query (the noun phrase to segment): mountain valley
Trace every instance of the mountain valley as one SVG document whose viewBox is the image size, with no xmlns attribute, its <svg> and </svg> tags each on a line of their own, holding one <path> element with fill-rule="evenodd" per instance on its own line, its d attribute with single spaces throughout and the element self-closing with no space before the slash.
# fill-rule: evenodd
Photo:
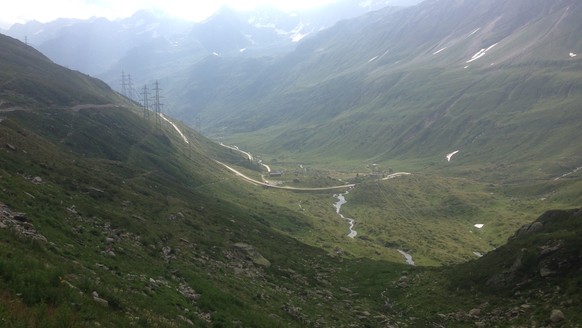
<svg viewBox="0 0 582 328">
<path fill-rule="evenodd" d="M 367 9 L 349 1 L 301 16 L 313 28 L 294 41 L 295 17 L 269 11 L 241 14 L 225 8 L 205 22 L 194 25 L 141 12 L 125 20 L 62 20 L 41 26 L 37 47 L 0 34 L 0 321 L 10 327 L 580 327 L 582 252 L 582 154 L 580 150 L 582 113 L 582 41 L 576 36 L 581 26 L 582 5 L 573 0 L 486 1 L 429 0 L 393 3 L 404 7 L 382 7 L 383 1 L 370 2 Z M 163 114 L 116 90 L 122 70 L 147 86 L 160 80 L 164 93 Z M 78 40 L 107 29 L 115 38 L 100 38 L 88 49 Z M 31 23 L 8 30 L 7 34 L 36 25 Z M 335 14 L 325 21 L 325 9 Z"/>
</svg>

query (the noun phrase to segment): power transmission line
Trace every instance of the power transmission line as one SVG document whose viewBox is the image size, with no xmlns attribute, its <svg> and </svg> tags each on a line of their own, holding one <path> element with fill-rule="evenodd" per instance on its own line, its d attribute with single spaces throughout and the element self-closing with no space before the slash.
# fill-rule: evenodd
<svg viewBox="0 0 582 328">
<path fill-rule="evenodd" d="M 125 72 L 122 69 L 121 89 L 122 87 L 121 94 L 126 97 L 127 97 L 127 84 Z"/>
<path fill-rule="evenodd" d="M 154 86 L 154 93 L 155 91 L 154 98 L 154 110 L 156 117 L 156 123 L 160 128 L 161 124 L 161 120 L 162 108 L 163 104 L 160 101 L 160 97 L 161 99 L 160 93 L 161 89 L 160 89 L 158 80 L 156 80 Z"/>
<path fill-rule="evenodd" d="M 142 105 L 144 116 L 144 118 L 149 119 L 149 91 L 147 85 L 143 85 L 143 90 L 141 94 L 143 102 L 142 101 Z"/>
<path fill-rule="evenodd" d="M 127 85 L 128 91 L 128 96 L 131 100 L 135 100 L 134 97 L 134 91 L 133 84 L 131 76 L 131 74 L 129 74 L 127 75 L 128 79 Z"/>
</svg>

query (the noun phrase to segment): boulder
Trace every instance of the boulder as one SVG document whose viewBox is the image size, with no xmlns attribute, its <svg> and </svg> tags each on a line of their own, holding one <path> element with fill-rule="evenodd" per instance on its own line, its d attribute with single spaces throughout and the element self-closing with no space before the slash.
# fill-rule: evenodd
<svg viewBox="0 0 582 328">
<path fill-rule="evenodd" d="M 543 224 L 540 222 L 536 221 L 531 224 L 527 230 L 527 234 L 535 233 L 538 232 L 543 229 Z"/>
<path fill-rule="evenodd" d="M 240 252 L 244 254 L 246 258 L 256 265 L 266 267 L 270 267 L 271 265 L 270 261 L 268 260 L 259 253 L 253 246 L 243 243 L 235 243 L 233 246 Z"/>
<path fill-rule="evenodd" d="M 20 222 L 28 222 L 29 220 L 26 214 L 24 213 L 15 213 L 17 212 L 13 213 L 13 219 Z"/>
<path fill-rule="evenodd" d="M 556 274 L 556 272 L 546 267 L 542 267 L 541 269 L 540 267 L 540 276 L 544 278 L 552 275 Z"/>
<path fill-rule="evenodd" d="M 95 291 L 92 292 L 93 300 L 99 304 L 104 307 L 108 307 L 109 305 L 108 301 L 104 299 L 100 298 L 99 294 Z"/>
<path fill-rule="evenodd" d="M 477 308 L 475 308 L 469 311 L 469 313 L 470 316 L 476 317 L 480 316 L 481 313 L 481 309 Z"/>
<path fill-rule="evenodd" d="M 551 322 L 556 323 L 561 322 L 565 320 L 565 316 L 563 312 L 560 310 L 559 310 L 556 309 L 551 312 L 550 319 Z"/>
</svg>

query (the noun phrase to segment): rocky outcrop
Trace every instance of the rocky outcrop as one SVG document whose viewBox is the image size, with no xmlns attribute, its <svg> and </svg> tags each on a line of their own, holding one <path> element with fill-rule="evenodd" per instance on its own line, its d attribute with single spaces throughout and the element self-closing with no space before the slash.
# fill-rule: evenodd
<svg viewBox="0 0 582 328">
<path fill-rule="evenodd" d="M 200 298 L 200 294 L 196 293 L 196 291 L 186 284 L 182 283 L 183 284 L 180 284 L 178 289 L 179 293 L 183 295 L 191 304 L 195 304 Z"/>
<path fill-rule="evenodd" d="M 508 240 L 508 244 L 497 251 L 491 252 L 488 256 L 489 263 L 505 263 L 506 269 L 490 276 L 486 282 L 487 286 L 499 288 L 511 287 L 516 288 L 535 279 L 548 279 L 553 277 L 562 276 L 582 270 L 582 256 L 577 249 L 576 228 L 582 224 L 582 210 L 578 209 L 572 210 L 553 210 L 545 213 L 532 223 L 524 225 Z M 535 237 L 535 243 L 531 242 L 533 234 Z"/>
<path fill-rule="evenodd" d="M 235 249 L 235 254 L 240 258 L 246 259 L 250 261 L 254 264 L 263 267 L 268 268 L 271 264 L 269 260 L 268 260 L 252 246 L 244 243 L 236 243 L 233 245 Z"/>
<path fill-rule="evenodd" d="M 8 229 L 14 232 L 14 234 L 20 237 L 36 240 L 43 242 L 47 242 L 47 238 L 41 234 L 36 230 L 34 226 L 31 222 L 32 220 L 24 213 L 13 212 L 9 207 L 2 203 L 0 203 L 0 229 Z"/>
<path fill-rule="evenodd" d="M 524 225 L 514 233 L 514 235 L 509 238 L 507 242 L 514 240 L 522 238 L 528 235 L 538 233 L 544 230 L 547 230 L 548 226 L 556 225 L 556 221 L 562 220 L 563 218 L 568 217 L 577 218 L 582 219 L 582 209 L 573 209 L 569 210 L 555 210 L 547 211 L 542 215 L 535 221 L 531 223 Z"/>
</svg>

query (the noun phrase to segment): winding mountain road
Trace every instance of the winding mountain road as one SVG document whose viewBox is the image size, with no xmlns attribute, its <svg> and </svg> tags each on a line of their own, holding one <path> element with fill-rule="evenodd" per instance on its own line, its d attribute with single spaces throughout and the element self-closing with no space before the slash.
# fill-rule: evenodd
<svg viewBox="0 0 582 328">
<path fill-rule="evenodd" d="M 214 161 L 223 166 L 243 179 L 248 182 L 253 184 L 271 188 L 286 190 L 297 191 L 326 191 L 347 189 L 351 188 L 355 186 L 355 184 L 349 184 L 337 186 L 327 187 L 312 188 L 281 186 L 274 185 L 259 181 L 251 178 L 247 176 L 235 169 L 219 161 Z"/>
<path fill-rule="evenodd" d="M 215 160 L 216 163 L 221 165 L 244 180 L 255 185 L 282 190 L 314 192 L 315 191 L 332 191 L 349 189 L 355 187 L 357 184 L 348 184 L 326 187 L 300 187 L 280 186 L 271 184 L 256 180 L 246 175 L 222 162 Z M 177 125 L 161 114 L 159 115 L 174 128 L 183 139 L 185 143 L 189 143 L 188 139 L 184 135 L 177 126 Z M 227 146 L 221 142 L 220 145 L 222 146 L 241 153 L 251 161 L 255 158 L 248 152 L 243 151 L 235 146 Z M 386 180 L 406 175 L 410 175 L 412 173 L 402 172 L 391 174 L 381 180 Z M 270 171 L 270 167 L 268 165 L 261 163 L 264 166 Z"/>
</svg>

